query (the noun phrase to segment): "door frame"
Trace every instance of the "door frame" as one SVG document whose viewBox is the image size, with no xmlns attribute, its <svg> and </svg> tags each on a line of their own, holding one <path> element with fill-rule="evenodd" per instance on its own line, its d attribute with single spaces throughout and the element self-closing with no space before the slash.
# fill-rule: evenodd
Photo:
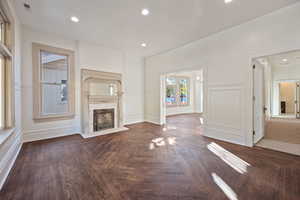
<svg viewBox="0 0 300 200">
<path fill-rule="evenodd" d="M 194 67 L 190 67 L 177 70 L 168 72 L 161 73 L 159 81 L 160 81 L 160 119 L 160 125 L 165 125 L 166 123 L 166 109 L 167 107 L 165 102 L 166 86 L 165 84 L 166 78 L 168 74 L 185 72 L 202 71 L 202 79 L 203 77 L 202 84 L 202 115 L 205 122 L 206 99 L 206 93 L 207 95 L 206 88 L 206 82 L 207 70 L 205 66 L 203 66 L 195 65 Z"/>
</svg>

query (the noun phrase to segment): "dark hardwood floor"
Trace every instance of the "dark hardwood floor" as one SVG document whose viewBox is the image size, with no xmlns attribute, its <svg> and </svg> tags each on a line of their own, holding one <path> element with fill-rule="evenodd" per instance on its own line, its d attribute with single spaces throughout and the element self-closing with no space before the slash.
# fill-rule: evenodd
<svg viewBox="0 0 300 200">
<path fill-rule="evenodd" d="M 0 194 L 0 200 L 53 200 L 76 199 L 89 200 L 95 199 L 116 200 L 179 200 L 206 199 L 273 200 L 279 199 L 300 200 L 300 157 L 261 148 L 250 148 L 218 141 L 201 136 L 201 127 L 198 114 L 168 117 L 168 126 L 162 127 L 147 123 L 131 125 L 129 131 L 122 133 L 97 137 L 89 139 L 83 139 L 78 135 L 24 144 L 15 164 Z"/>
</svg>

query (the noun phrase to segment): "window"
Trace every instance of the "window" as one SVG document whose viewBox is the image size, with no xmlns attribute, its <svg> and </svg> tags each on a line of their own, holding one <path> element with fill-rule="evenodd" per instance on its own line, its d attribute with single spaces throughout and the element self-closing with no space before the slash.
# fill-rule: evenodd
<svg viewBox="0 0 300 200">
<path fill-rule="evenodd" d="M 167 106 L 185 106 L 189 105 L 189 85 L 190 79 L 186 77 L 178 77 L 172 76 L 174 77 L 167 77 L 166 80 L 166 102 Z"/>
<path fill-rule="evenodd" d="M 33 80 L 34 90 L 33 94 L 34 102 L 34 120 L 44 120 L 56 118 L 74 117 L 74 52 L 69 50 L 57 48 L 35 43 L 33 43 L 33 68 L 34 76 Z"/>
<path fill-rule="evenodd" d="M 12 128 L 14 125 L 13 92 L 13 76 L 12 78 L 13 73 L 12 64 L 11 60 L 12 60 L 11 44 L 12 32 L 10 28 L 10 21 L 7 14 L 6 10 L 2 4 L 0 4 L 0 130 Z"/>
<path fill-rule="evenodd" d="M 5 94 L 5 80 L 4 75 L 5 71 L 4 66 L 4 60 L 2 56 L 0 58 L 0 89 L 0 129 L 2 129 L 4 128 L 5 116 L 5 98 L 4 100 Z"/>
</svg>

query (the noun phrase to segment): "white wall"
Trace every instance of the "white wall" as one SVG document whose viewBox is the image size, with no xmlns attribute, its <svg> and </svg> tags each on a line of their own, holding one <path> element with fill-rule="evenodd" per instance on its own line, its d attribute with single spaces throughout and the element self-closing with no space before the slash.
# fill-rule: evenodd
<svg viewBox="0 0 300 200">
<path fill-rule="evenodd" d="M 263 56 L 300 48 L 300 2 L 289 7 L 277 11 L 249 22 L 218 33 L 191 43 L 184 46 L 165 53 L 150 57 L 146 59 L 145 78 L 145 118 L 150 121 L 161 122 L 160 113 L 160 100 L 159 95 L 160 75 L 175 71 L 194 69 L 204 67 L 204 93 L 205 97 L 204 106 L 204 117 L 205 123 L 204 134 L 207 136 L 249 146 L 253 145 L 252 128 L 252 69 L 251 62 L 252 58 Z"/>
<path fill-rule="evenodd" d="M 99 45 L 81 41 L 69 40 L 57 35 L 39 32 L 23 26 L 23 50 L 22 54 L 23 56 L 22 63 L 23 67 L 22 80 L 23 98 L 22 105 L 24 109 L 22 117 L 22 124 L 24 135 L 24 141 L 48 138 L 77 133 L 81 133 L 80 110 L 80 69 L 84 68 L 102 71 L 122 73 L 123 77 L 125 94 L 124 95 L 125 102 L 124 107 L 125 112 L 124 115 L 126 124 L 141 121 L 143 121 L 143 64 L 142 60 L 134 59 L 123 52 L 124 51 L 109 48 Z M 75 119 L 54 121 L 41 123 L 42 122 L 34 122 L 32 118 L 32 42 L 36 42 L 52 46 L 73 50 L 75 54 L 76 63 L 75 61 L 75 88 L 76 106 Z"/>
<path fill-rule="evenodd" d="M 133 123 L 142 122 L 144 121 L 144 59 L 140 57 L 135 55 L 136 54 L 125 53 L 124 66 L 125 66 L 123 80 L 124 78 L 124 102 L 125 124 L 129 124 Z"/>
<path fill-rule="evenodd" d="M 15 83 L 15 118 L 16 124 L 14 133 L 4 140 L 2 140 L 3 135 L 0 136 L 0 190 L 16 158 L 21 147 L 21 32 L 19 19 L 18 19 L 14 8 L 11 4 L 11 1 L 1 1 L 4 2 L 8 2 L 7 7 L 11 12 L 13 16 L 14 20 L 13 28 L 15 33 L 14 38 L 15 48 L 13 49 L 14 59 L 14 63 L 13 61 L 15 73 L 14 79 Z"/>
</svg>

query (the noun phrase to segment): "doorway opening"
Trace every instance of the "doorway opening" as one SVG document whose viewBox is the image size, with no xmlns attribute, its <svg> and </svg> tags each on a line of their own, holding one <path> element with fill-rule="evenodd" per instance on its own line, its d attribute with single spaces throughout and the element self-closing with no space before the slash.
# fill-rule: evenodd
<svg viewBox="0 0 300 200">
<path fill-rule="evenodd" d="M 203 69 L 199 70 L 183 71 L 165 74 L 161 76 L 161 99 L 161 124 L 167 124 L 167 118 L 175 115 L 188 114 L 194 114 L 199 115 L 199 120 L 203 125 L 203 120 L 202 116 L 203 110 L 203 93 L 204 88 L 203 83 Z"/>
<path fill-rule="evenodd" d="M 287 52 L 274 55 L 266 56 L 253 59 L 253 131 L 253 137 L 254 145 L 285 152 L 300 155 L 300 50 Z"/>
</svg>

